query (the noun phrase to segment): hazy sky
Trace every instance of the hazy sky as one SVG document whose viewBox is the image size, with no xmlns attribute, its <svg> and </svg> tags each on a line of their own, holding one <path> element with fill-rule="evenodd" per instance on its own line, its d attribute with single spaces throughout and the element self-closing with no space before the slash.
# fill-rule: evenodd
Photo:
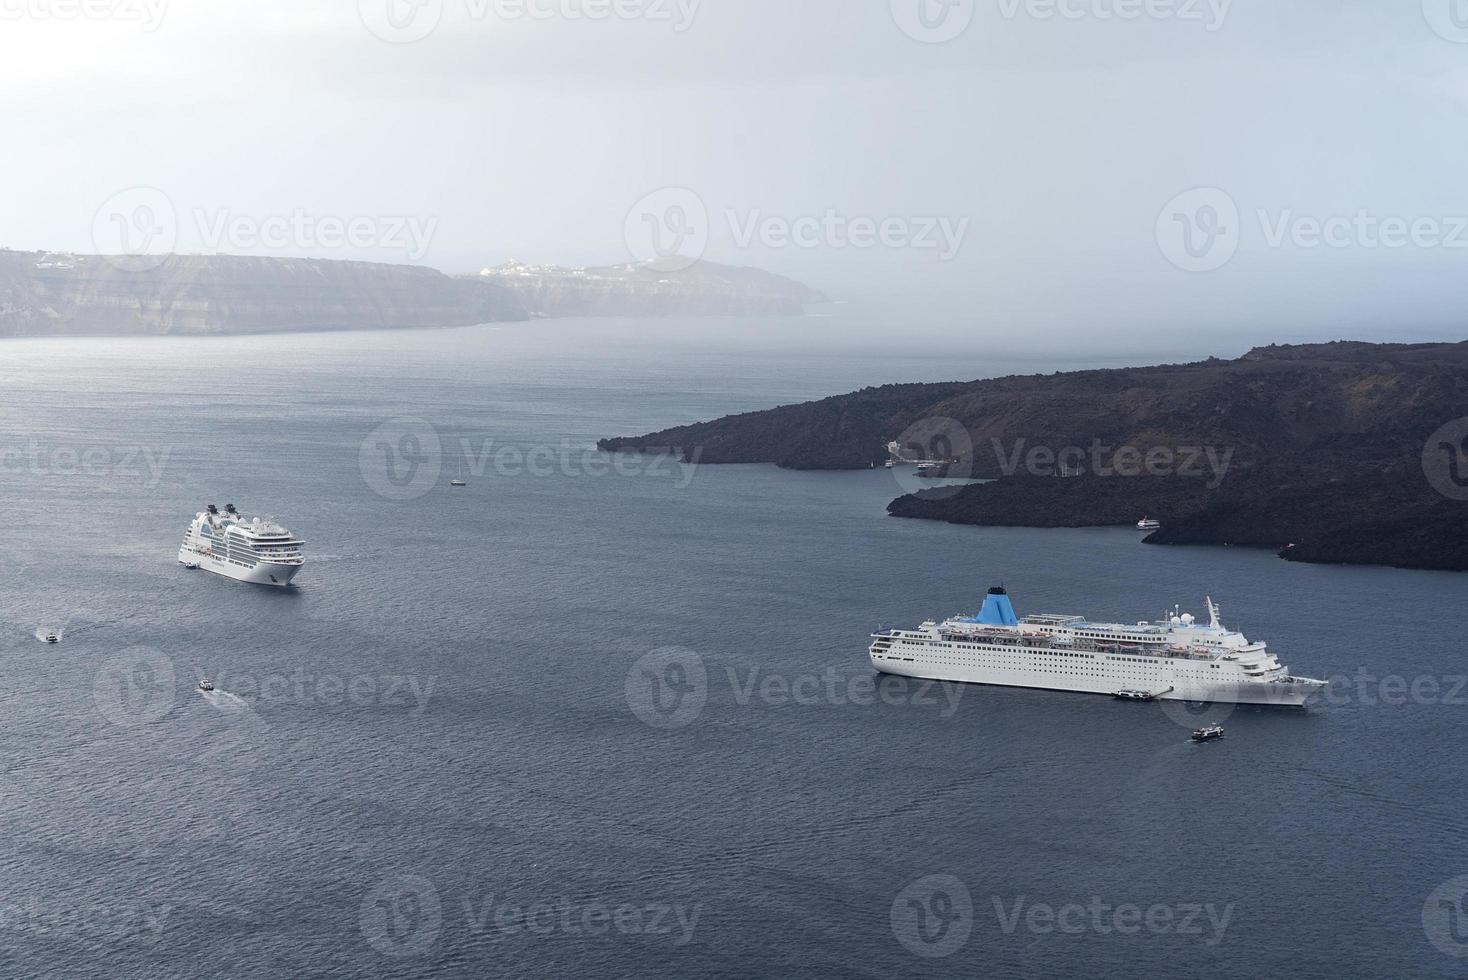
<svg viewBox="0 0 1468 980">
<path fill-rule="evenodd" d="M 1146 327 L 1149 333 L 1241 328 L 1276 335 L 1461 335 L 1468 304 L 1468 3 L 1457 0 L 526 0 L 259 0 L 191 4 L 153 0 L 0 0 L 0 176 L 6 189 L 0 245 L 110 252 L 138 209 L 175 249 L 416 262 L 457 273 L 511 258 L 587 264 L 625 260 L 656 236 L 719 261 L 766 266 L 842 296 L 925 294 L 957 316 L 1015 329 Z"/>
</svg>

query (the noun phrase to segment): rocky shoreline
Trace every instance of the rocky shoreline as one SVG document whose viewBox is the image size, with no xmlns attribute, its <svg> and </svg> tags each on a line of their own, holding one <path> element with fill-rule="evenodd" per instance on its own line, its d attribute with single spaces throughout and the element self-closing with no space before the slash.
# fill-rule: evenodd
<svg viewBox="0 0 1468 980">
<path fill-rule="evenodd" d="M 212 255 L 127 258 L 0 250 L 0 336 L 214 335 L 325 330 L 440 328 L 565 316 L 794 315 L 823 298 L 802 284 L 766 272 L 704 262 L 671 274 L 638 264 L 587 270 L 515 265 L 488 269 L 479 275 L 451 276 L 425 267 L 361 262 Z"/>
<path fill-rule="evenodd" d="M 883 463 L 891 440 L 903 443 L 910 458 L 950 459 L 947 474 L 990 481 L 922 491 L 891 501 L 892 516 L 974 525 L 1052 527 L 1133 525 L 1144 515 L 1164 521 L 1147 543 L 1227 545 L 1270 548 L 1288 560 L 1468 571 L 1468 485 L 1454 484 L 1437 468 L 1456 450 L 1461 466 L 1468 456 L 1468 344 L 1389 345 L 1341 343 L 1258 349 L 1234 360 L 926 385 L 890 386 L 602 443 L 604 451 L 676 451 L 709 463 L 771 463 L 795 469 L 863 469 Z"/>
</svg>

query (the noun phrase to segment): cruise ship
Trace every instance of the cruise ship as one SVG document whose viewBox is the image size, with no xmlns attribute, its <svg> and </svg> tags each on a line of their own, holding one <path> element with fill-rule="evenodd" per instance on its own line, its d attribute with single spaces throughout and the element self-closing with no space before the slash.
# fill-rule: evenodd
<svg viewBox="0 0 1468 980">
<path fill-rule="evenodd" d="M 1209 622 L 1206 626 L 1178 610 L 1160 621 L 1131 624 L 1093 623 L 1074 615 L 1034 615 L 1018 619 L 1006 589 L 991 589 L 978 616 L 957 616 L 941 623 L 930 621 L 912 630 L 892 629 L 873 634 L 869 657 L 877 670 L 885 674 L 970 683 L 1079 692 L 1152 700 L 1302 706 L 1326 685 L 1324 681 L 1292 676 L 1267 647 L 1221 625 L 1219 607 L 1208 598 Z"/>
<path fill-rule="evenodd" d="M 233 504 L 227 504 L 222 514 L 216 505 L 210 503 L 204 511 L 199 513 L 190 525 L 178 555 L 179 562 L 189 568 L 200 568 L 244 582 L 281 587 L 287 587 L 304 565 L 303 542 L 270 518 L 247 518 L 239 513 Z"/>
</svg>

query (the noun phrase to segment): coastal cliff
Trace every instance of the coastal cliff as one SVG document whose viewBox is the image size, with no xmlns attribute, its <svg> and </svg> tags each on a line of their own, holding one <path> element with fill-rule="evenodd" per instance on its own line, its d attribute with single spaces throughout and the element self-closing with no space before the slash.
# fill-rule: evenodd
<svg viewBox="0 0 1468 980">
<path fill-rule="evenodd" d="M 1423 462 L 1437 449 L 1428 440 L 1453 421 L 1468 418 L 1468 344 L 1386 345 L 1342 343 L 1257 349 L 1235 360 L 926 385 L 890 386 L 628 438 L 603 440 L 605 451 L 677 450 L 706 462 L 765 462 L 798 469 L 868 468 L 886 460 L 888 441 L 899 440 L 908 454 L 951 460 L 946 474 L 990 481 L 905 495 L 888 505 L 892 515 L 965 524 L 1045 527 L 1131 525 L 1144 515 L 1161 519 L 1165 527 L 1146 539 L 1153 544 L 1222 544 L 1273 548 L 1290 560 L 1468 570 L 1468 487 L 1433 485 Z"/>
<path fill-rule="evenodd" d="M 553 316 L 648 316 L 678 314 L 796 314 L 819 296 L 799 283 L 755 269 L 736 269 L 703 262 L 683 272 L 659 275 L 640 265 L 586 271 L 521 267 L 455 277 L 425 267 L 342 261 L 231 256 L 166 256 L 142 266 L 105 257 L 0 250 L 0 336 L 161 335 L 210 335 L 286 331 L 451 327 Z"/>
<path fill-rule="evenodd" d="M 487 282 L 464 281 L 421 267 L 353 262 L 225 256 L 171 256 L 159 259 L 156 268 L 131 269 L 98 256 L 50 256 L 36 253 L 0 252 L 0 335 L 207 335 L 289 330 L 322 330 L 460 326 L 502 320 L 522 319 L 527 315 L 510 292 Z"/>
</svg>

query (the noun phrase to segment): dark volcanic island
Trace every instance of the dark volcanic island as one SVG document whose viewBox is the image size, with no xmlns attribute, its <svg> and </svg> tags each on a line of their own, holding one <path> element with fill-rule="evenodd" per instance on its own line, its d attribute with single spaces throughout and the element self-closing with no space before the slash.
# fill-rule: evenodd
<svg viewBox="0 0 1468 980">
<path fill-rule="evenodd" d="M 1238 359 L 950 383 L 894 385 L 601 443 L 606 451 L 677 452 L 705 463 L 772 463 L 791 469 L 864 469 L 886 463 L 889 443 L 900 442 L 905 458 L 945 460 L 947 475 L 988 481 L 903 495 L 887 507 L 894 516 L 976 525 L 1050 527 L 1132 525 L 1146 515 L 1164 523 L 1145 540 L 1154 544 L 1214 544 L 1272 548 L 1289 560 L 1468 571 L 1468 343 L 1401 345 L 1340 343 L 1259 348 Z"/>
</svg>

